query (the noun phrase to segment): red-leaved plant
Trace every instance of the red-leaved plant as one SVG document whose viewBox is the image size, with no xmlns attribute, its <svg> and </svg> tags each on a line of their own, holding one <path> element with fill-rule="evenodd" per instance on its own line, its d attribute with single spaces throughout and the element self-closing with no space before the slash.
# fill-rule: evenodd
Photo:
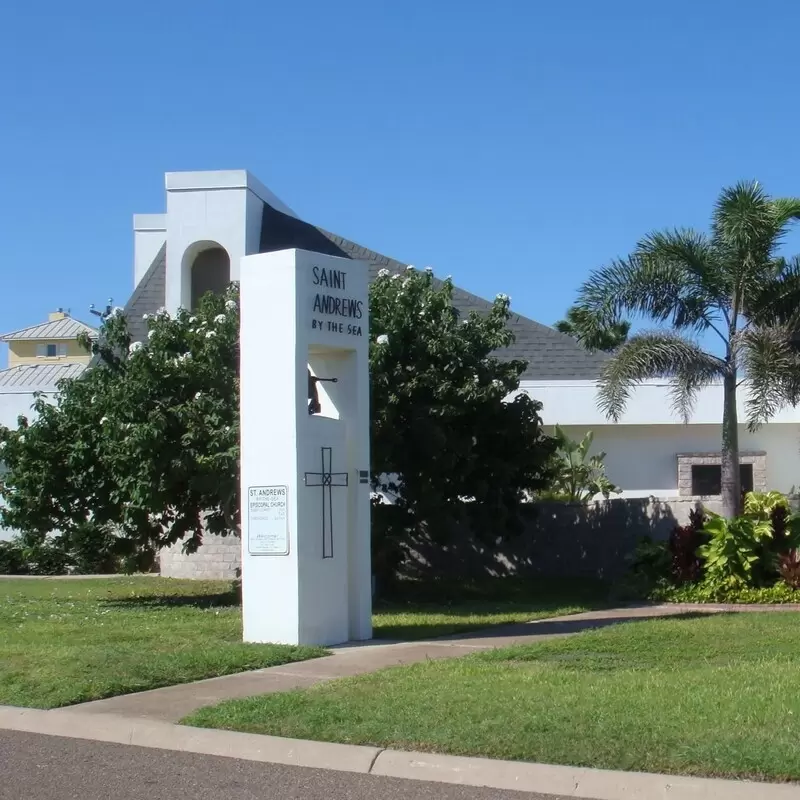
<svg viewBox="0 0 800 800">
<path fill-rule="evenodd" d="M 672 557 L 671 568 L 673 578 L 679 583 L 694 582 L 699 580 L 702 576 L 702 561 L 696 551 L 706 540 L 702 533 L 702 529 L 705 521 L 705 514 L 701 508 L 691 509 L 689 516 L 690 520 L 688 525 L 675 527 L 672 532 L 669 539 L 669 551 Z"/>
<path fill-rule="evenodd" d="M 794 589 L 800 589 L 800 554 L 796 548 L 785 553 L 780 554 L 778 560 L 778 570 L 781 577 L 786 584 Z"/>
</svg>

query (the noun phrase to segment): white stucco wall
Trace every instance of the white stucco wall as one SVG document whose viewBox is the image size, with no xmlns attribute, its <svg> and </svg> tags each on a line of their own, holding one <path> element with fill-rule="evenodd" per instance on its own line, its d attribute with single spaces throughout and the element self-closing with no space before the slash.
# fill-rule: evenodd
<svg viewBox="0 0 800 800">
<path fill-rule="evenodd" d="M 678 497 L 677 453 L 719 452 L 721 447 L 721 425 L 610 425 L 561 426 L 571 439 L 581 439 L 590 428 L 594 433 L 593 451 L 606 451 L 605 465 L 608 478 L 621 488 L 624 497 L 644 497 L 652 495 L 662 498 Z M 769 489 L 787 492 L 793 487 L 800 487 L 800 423 L 771 423 L 755 433 L 749 433 L 744 426 L 740 426 L 740 450 L 766 451 L 767 484 Z"/>
<path fill-rule="evenodd" d="M 575 425 L 608 425 L 608 420 L 597 404 L 597 387 L 594 381 L 552 381 L 547 383 L 523 382 L 519 388 L 543 404 L 542 416 L 546 424 Z M 682 425 L 671 409 L 670 383 L 662 380 L 645 382 L 632 391 L 620 423 L 632 425 Z M 699 392 L 691 420 L 691 425 L 720 424 L 723 405 L 722 385 L 706 387 Z M 772 423 L 800 423 L 800 408 L 783 408 L 773 419 Z M 747 387 L 743 385 L 737 395 L 739 419 L 746 420 Z"/>
<path fill-rule="evenodd" d="M 166 239 L 166 214 L 136 214 L 133 219 L 134 233 L 134 289 L 140 281 L 151 265 Z"/>
<path fill-rule="evenodd" d="M 238 281 L 240 260 L 243 256 L 257 253 L 259 248 L 263 206 L 265 201 L 277 209 L 292 216 L 293 212 L 255 178 L 244 170 L 231 171 L 166 173 L 167 202 L 166 227 L 167 254 L 166 295 L 166 309 L 173 314 L 179 306 L 189 307 L 191 295 L 190 265 L 185 258 L 187 251 L 198 243 L 222 246 L 230 257 L 231 280 Z"/>
</svg>

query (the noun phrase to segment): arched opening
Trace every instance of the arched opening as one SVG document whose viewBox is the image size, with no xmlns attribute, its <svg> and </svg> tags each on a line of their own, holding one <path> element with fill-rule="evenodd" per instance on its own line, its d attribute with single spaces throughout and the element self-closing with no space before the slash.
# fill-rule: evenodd
<svg viewBox="0 0 800 800">
<path fill-rule="evenodd" d="M 224 293 L 230 282 L 230 258 L 225 249 L 218 245 L 212 245 L 200 251 L 190 263 L 191 288 L 190 299 L 190 309 L 196 309 L 202 296 L 209 291 L 218 294 Z"/>
</svg>

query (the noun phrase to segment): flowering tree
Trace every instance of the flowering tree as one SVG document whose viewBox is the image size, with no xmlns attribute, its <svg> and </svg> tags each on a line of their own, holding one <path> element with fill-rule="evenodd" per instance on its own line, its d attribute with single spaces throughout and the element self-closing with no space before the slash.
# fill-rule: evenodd
<svg viewBox="0 0 800 800">
<path fill-rule="evenodd" d="M 90 345 L 99 364 L 76 379 L 62 383 L 56 406 L 37 400 L 38 419 L 33 424 L 22 418 L 19 430 L 0 430 L 0 445 L 7 470 L 0 487 L 7 508 L 2 512 L 4 524 L 37 536 L 56 529 L 69 536 L 82 529 L 90 519 L 95 525 L 113 525 L 123 540 L 158 548 L 182 539 L 190 551 L 201 543 L 203 530 L 224 534 L 238 529 L 238 291 L 233 285 L 224 297 L 206 295 L 195 313 L 182 310 L 174 318 L 162 311 L 148 318 L 148 342 L 131 342 L 124 317 L 117 308 L 105 321 L 98 341 Z"/>
<path fill-rule="evenodd" d="M 38 399 L 36 422 L 21 419 L 19 430 L 0 429 L 0 446 L 7 471 L 0 484 L 3 524 L 40 536 L 55 529 L 72 536 L 90 524 L 114 527 L 124 544 L 157 548 L 182 540 L 190 552 L 201 543 L 204 529 L 221 535 L 239 531 L 238 288 L 233 284 L 224 296 L 205 295 L 197 312 L 180 311 L 173 318 L 163 310 L 148 319 L 148 340 L 132 343 L 120 308 L 105 320 L 99 340 L 89 344 L 98 363 L 76 379 L 63 383 L 55 406 Z M 372 454 L 375 487 L 400 496 L 395 509 L 407 516 L 403 524 L 426 524 L 441 532 L 462 498 L 475 499 L 472 507 L 489 515 L 494 531 L 502 529 L 512 517 L 524 491 L 540 489 L 552 445 L 540 432 L 539 405 L 523 394 L 508 404 L 502 399 L 517 388 L 524 362 L 499 360 L 490 353 L 510 343 L 508 298 L 499 295 L 488 315 L 460 318 L 452 306 L 452 283 L 448 280 L 437 288 L 430 273 L 411 270 L 396 279 L 382 273 L 371 289 Z"/>
<path fill-rule="evenodd" d="M 403 276 L 381 271 L 370 293 L 370 324 L 373 341 L 370 354 L 372 423 L 371 452 L 374 485 L 395 500 L 390 516 L 395 527 L 425 528 L 432 536 L 444 538 L 465 515 L 472 518 L 474 531 L 492 540 L 518 526 L 520 505 L 527 495 L 547 486 L 549 460 L 554 450 L 554 442 L 541 434 L 540 404 L 523 393 L 510 402 L 504 400 L 518 389 L 525 361 L 500 359 L 493 353 L 511 344 L 514 336 L 508 327 L 510 300 L 506 295 L 498 295 L 488 313 L 461 316 L 452 304 L 453 285 L 450 278 L 439 284 L 429 270 L 419 272 L 410 267 Z"/>
</svg>

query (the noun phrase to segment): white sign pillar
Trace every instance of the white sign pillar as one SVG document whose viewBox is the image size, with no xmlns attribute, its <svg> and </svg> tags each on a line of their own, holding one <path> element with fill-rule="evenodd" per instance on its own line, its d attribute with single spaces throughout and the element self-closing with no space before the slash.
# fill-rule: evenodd
<svg viewBox="0 0 800 800">
<path fill-rule="evenodd" d="M 242 583 L 244 641 L 328 645 L 371 638 L 370 488 L 369 484 L 368 269 L 366 263 L 298 250 L 288 250 L 242 257 L 240 277 L 241 313 L 240 352 Z M 319 405 L 310 412 L 309 387 L 315 387 Z"/>
</svg>

